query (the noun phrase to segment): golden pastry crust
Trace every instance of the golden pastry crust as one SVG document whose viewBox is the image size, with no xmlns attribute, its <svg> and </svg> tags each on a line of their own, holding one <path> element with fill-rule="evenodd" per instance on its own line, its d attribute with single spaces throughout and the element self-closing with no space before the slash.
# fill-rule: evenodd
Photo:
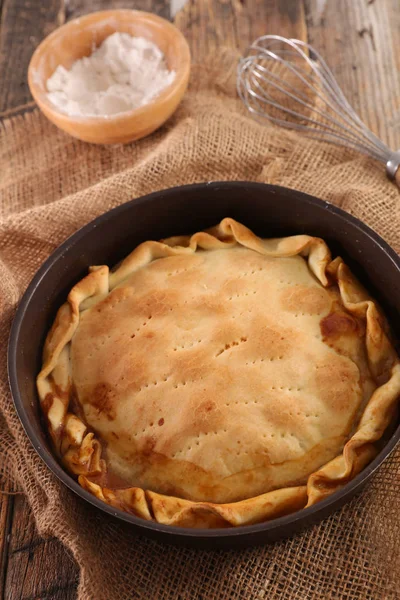
<svg viewBox="0 0 400 600">
<path fill-rule="evenodd" d="M 96 267 L 72 289 L 46 340 L 43 367 L 36 383 L 55 447 L 67 469 L 79 477 L 80 484 L 105 502 L 149 520 L 189 527 L 218 527 L 256 523 L 311 505 L 343 486 L 365 466 L 376 453 L 374 442 L 380 438 L 393 413 L 400 390 L 400 362 L 387 336 L 388 328 L 383 315 L 340 258 L 333 260 L 323 240 L 303 235 L 271 240 L 261 239 L 233 219 L 226 219 L 208 232 L 141 244 L 111 274 L 106 266 Z"/>
</svg>

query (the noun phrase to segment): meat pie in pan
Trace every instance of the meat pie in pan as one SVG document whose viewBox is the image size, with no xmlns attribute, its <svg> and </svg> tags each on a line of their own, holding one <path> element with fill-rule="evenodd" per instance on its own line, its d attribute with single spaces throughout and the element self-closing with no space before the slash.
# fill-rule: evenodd
<svg viewBox="0 0 400 600">
<path fill-rule="evenodd" d="M 376 445 L 393 416 L 400 391 L 400 367 L 384 314 L 340 258 L 333 259 L 324 240 L 304 235 L 262 240 L 240 223 L 228 218 L 208 231 L 141 244 L 112 272 L 107 266 L 92 266 L 88 275 L 72 288 L 66 303 L 60 308 L 44 347 L 43 366 L 36 383 L 55 451 L 68 471 L 78 477 L 80 485 L 105 502 L 147 520 L 185 527 L 229 527 L 262 522 L 312 505 L 344 486 L 377 454 Z"/>
</svg>

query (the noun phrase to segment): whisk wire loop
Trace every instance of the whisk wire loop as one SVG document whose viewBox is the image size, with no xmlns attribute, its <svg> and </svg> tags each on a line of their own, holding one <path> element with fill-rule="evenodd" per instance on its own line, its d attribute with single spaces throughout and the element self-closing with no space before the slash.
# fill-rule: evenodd
<svg viewBox="0 0 400 600">
<path fill-rule="evenodd" d="M 237 88 L 240 97 L 251 114 L 260 120 L 267 119 L 278 125 L 303 131 L 313 138 L 348 146 L 385 163 L 388 176 L 394 178 L 400 166 L 400 152 L 394 152 L 383 143 L 362 121 L 348 101 L 323 57 L 310 45 L 300 40 L 284 38 L 276 35 L 266 35 L 256 39 L 238 65 Z"/>
<path fill-rule="evenodd" d="M 276 117 L 272 117 L 265 113 L 262 107 L 262 102 L 266 102 L 271 106 L 302 121 L 302 123 L 297 123 L 295 128 L 307 131 L 317 138 L 315 130 L 309 131 L 309 125 L 318 126 L 319 122 L 306 114 L 302 114 L 293 109 L 284 106 L 274 101 L 271 96 L 267 93 L 257 80 L 258 75 L 257 71 L 252 71 L 249 76 L 250 80 L 247 92 L 253 99 L 257 101 L 257 109 L 252 105 L 248 105 L 249 111 L 259 117 L 270 119 L 276 124 L 288 127 L 288 121 Z M 324 134 L 325 138 L 329 138 L 343 142 L 348 141 L 348 144 L 355 148 L 362 148 L 364 152 L 368 153 L 368 147 L 364 142 L 364 138 L 351 131 L 348 132 L 348 138 L 341 134 L 333 127 L 325 123 L 324 126 L 325 131 Z M 274 82 L 270 82 L 274 88 L 285 93 L 292 99 L 313 112 L 341 128 L 341 123 L 335 118 L 325 114 L 319 109 L 307 102 L 288 92 Z M 379 147 L 370 151 L 375 157 L 379 157 Z M 239 94 L 246 103 L 246 99 L 243 95 L 243 91 L 239 87 Z M 308 127 L 304 122 L 309 123 Z"/>
<path fill-rule="evenodd" d="M 325 113 L 302 98 L 306 98 L 305 94 L 298 92 L 294 94 L 286 90 L 276 82 L 278 78 L 271 73 L 268 73 L 266 69 L 258 64 L 250 73 L 250 77 L 254 86 L 259 93 L 249 87 L 248 93 L 259 100 L 266 100 L 270 105 L 296 117 L 318 126 L 318 122 L 306 115 L 302 115 L 293 109 L 289 109 L 282 105 L 278 105 L 264 89 L 257 78 L 264 81 L 268 78 L 274 79 L 275 81 L 268 79 L 268 83 L 275 89 L 284 93 L 293 100 L 313 112 L 317 114 L 326 120 L 341 128 L 342 126 L 339 120 Z M 356 133 L 350 130 L 348 135 L 352 136 L 353 140 L 363 144 L 363 138 Z M 325 124 L 325 130 L 335 132 L 335 128 Z M 326 102 L 322 96 L 319 96 L 323 102 Z M 260 68 L 265 72 L 259 73 Z M 294 90 L 293 86 L 290 87 Z"/>
</svg>

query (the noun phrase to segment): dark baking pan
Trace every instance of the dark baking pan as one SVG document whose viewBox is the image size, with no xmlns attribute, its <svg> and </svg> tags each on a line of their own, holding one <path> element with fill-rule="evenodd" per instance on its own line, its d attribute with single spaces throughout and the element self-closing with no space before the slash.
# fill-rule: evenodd
<svg viewBox="0 0 400 600">
<path fill-rule="evenodd" d="M 355 495 L 394 448 L 400 436 L 399 422 L 394 423 L 382 441 L 380 453 L 359 475 L 342 489 L 313 507 L 261 524 L 230 529 L 196 530 L 166 526 L 146 521 L 108 506 L 87 492 L 61 467 L 53 456 L 40 418 L 35 379 L 40 367 L 43 342 L 57 309 L 65 300 L 71 286 L 85 275 L 89 265 L 115 264 L 142 241 L 193 232 L 211 226 L 228 216 L 244 223 L 259 235 L 267 237 L 304 233 L 325 238 L 334 254 L 340 253 L 384 307 L 397 337 L 400 331 L 398 315 L 400 310 L 400 261 L 398 255 L 374 232 L 354 217 L 327 203 L 299 192 L 275 186 L 244 182 L 216 182 L 174 188 L 158 192 L 124 204 L 99 217 L 78 231 L 63 243 L 42 266 L 29 286 L 19 306 L 12 328 L 9 345 L 9 378 L 16 409 L 28 436 L 39 455 L 58 478 L 83 499 L 99 509 L 129 524 L 139 533 L 148 535 L 161 541 L 198 547 L 230 549 L 265 543 L 289 536 L 325 518 Z"/>
</svg>

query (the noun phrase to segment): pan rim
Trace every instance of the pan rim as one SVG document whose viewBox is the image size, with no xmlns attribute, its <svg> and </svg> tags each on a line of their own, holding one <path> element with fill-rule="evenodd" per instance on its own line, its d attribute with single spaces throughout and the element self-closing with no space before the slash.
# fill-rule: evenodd
<svg viewBox="0 0 400 600">
<path fill-rule="evenodd" d="M 161 524 L 145 520 L 106 504 L 82 488 L 60 465 L 51 453 L 44 447 L 34 431 L 23 405 L 17 377 L 17 356 L 21 326 L 27 309 L 39 285 L 51 267 L 91 230 L 119 213 L 129 209 L 132 205 L 151 203 L 154 199 L 179 193 L 183 194 L 191 190 L 195 191 L 240 188 L 259 189 L 289 197 L 295 197 L 303 203 L 314 205 L 329 211 L 358 229 L 385 253 L 400 273 L 400 257 L 374 230 L 354 216 L 327 202 L 303 192 L 275 185 L 245 181 L 216 181 L 178 186 L 154 192 L 122 204 L 100 215 L 79 229 L 58 246 L 40 267 L 29 284 L 18 305 L 10 331 L 8 347 L 8 378 L 14 405 L 23 427 L 33 447 L 42 460 L 58 479 L 79 496 L 104 512 L 145 531 L 163 533 L 165 538 L 196 539 L 230 539 L 263 532 L 271 534 L 289 526 L 307 520 L 313 515 L 320 513 L 326 516 L 328 510 L 341 502 L 344 503 L 347 497 L 351 498 L 373 474 L 393 450 L 400 439 L 400 423 L 385 445 L 371 463 L 341 489 L 327 498 L 312 506 L 266 522 L 229 529 L 222 528 L 212 529 L 193 529 Z"/>
</svg>

